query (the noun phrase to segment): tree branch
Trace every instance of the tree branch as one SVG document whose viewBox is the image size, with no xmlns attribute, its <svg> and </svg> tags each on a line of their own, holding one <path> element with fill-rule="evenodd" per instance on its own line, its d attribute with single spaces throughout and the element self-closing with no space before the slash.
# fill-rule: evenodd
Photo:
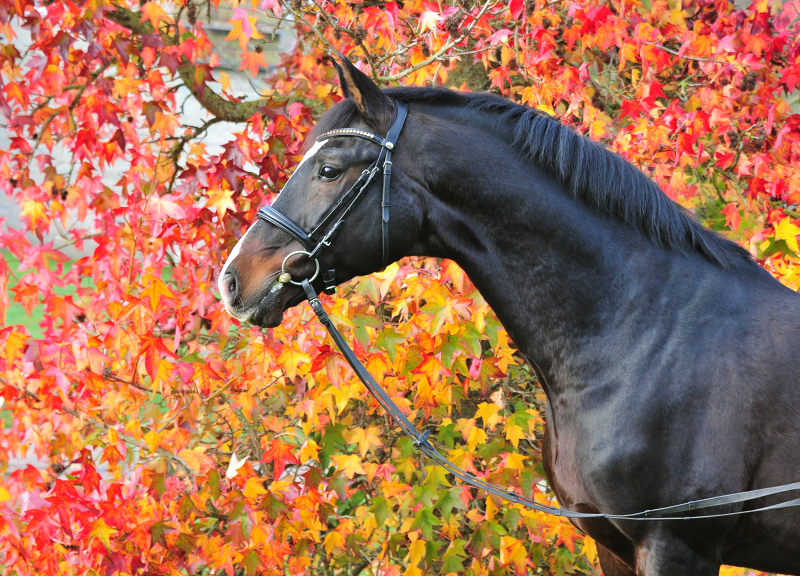
<svg viewBox="0 0 800 576">
<path fill-rule="evenodd" d="M 261 107 L 266 100 L 242 102 L 229 101 L 217 94 L 206 85 L 205 81 L 198 85 L 196 78 L 197 66 L 182 57 L 182 63 L 178 69 L 178 73 L 184 84 L 203 107 L 218 119 L 233 122 L 247 122 Z M 116 5 L 114 10 L 105 13 L 106 18 L 128 29 L 136 35 L 149 35 L 155 33 L 152 23 L 148 21 L 141 22 L 140 14 Z M 174 38 L 162 33 L 161 39 L 168 45 L 175 45 Z"/>
</svg>

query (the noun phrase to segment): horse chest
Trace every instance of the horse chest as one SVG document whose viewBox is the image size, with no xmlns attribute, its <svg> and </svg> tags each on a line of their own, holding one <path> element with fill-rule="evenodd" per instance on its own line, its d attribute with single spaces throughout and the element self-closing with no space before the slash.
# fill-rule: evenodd
<svg viewBox="0 0 800 576">
<path fill-rule="evenodd" d="M 641 477 L 629 477 L 624 470 L 628 468 L 637 468 L 637 462 L 645 462 L 647 450 L 645 444 L 627 442 L 624 433 L 610 422 L 605 426 L 598 425 L 595 419 L 581 420 L 572 414 L 564 414 L 565 410 L 556 414 L 548 402 L 542 460 L 548 481 L 563 507 L 578 509 L 588 507 L 594 510 L 617 510 L 620 494 L 629 499 L 629 503 L 637 499 L 635 487 L 641 485 Z"/>
</svg>

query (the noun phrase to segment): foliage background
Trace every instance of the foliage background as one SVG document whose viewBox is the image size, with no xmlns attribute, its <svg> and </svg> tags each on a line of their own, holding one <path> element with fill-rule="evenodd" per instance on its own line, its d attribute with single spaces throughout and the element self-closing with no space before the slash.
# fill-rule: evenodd
<svg viewBox="0 0 800 576">
<path fill-rule="evenodd" d="M 701 221 L 747 247 L 783 284 L 799 289 L 800 116 L 791 107 L 800 78 L 797 2 L 758 1 L 738 8 L 725 0 L 513 0 L 455 1 L 233 0 L 230 42 L 240 45 L 242 69 L 255 76 L 265 66 L 263 21 L 296 33 L 295 45 L 269 73 L 269 87 L 256 102 L 236 99 L 203 28 L 206 2 L 0 0 L 0 112 L 9 143 L 0 152 L 0 184 L 22 209 L 23 229 L 1 229 L 0 315 L 43 307 L 43 319 L 33 338 L 23 323 L 0 329 L 0 388 L 3 428 L 0 444 L 0 565 L 7 574 L 440 574 L 599 574 L 594 544 L 563 521 L 496 501 L 459 486 L 415 453 L 355 380 L 305 305 L 289 311 L 282 327 L 264 333 L 230 320 L 215 297 L 215 273 L 254 215 L 285 182 L 313 119 L 341 98 L 325 54 L 333 46 L 380 82 L 487 89 L 549 112 L 593 139 L 602 140 L 652 176 L 672 198 L 693 210 Z M 369 368 L 414 419 L 434 429 L 456 463 L 490 480 L 551 503 L 539 461 L 543 394 L 516 356 L 501 326 L 462 272 L 452 263 L 416 258 L 342 287 L 326 304 Z M 236 137 L 218 154 L 209 154 L 202 140 L 212 122 L 238 122 Z M 208 122 L 196 128 L 181 124 L 182 89 L 208 110 Z M 98 247 L 74 263 L 63 251 L 92 239 Z M 28 455 L 43 465 L 9 469 L 10 458 Z M 104 181 L 104 171 L 123 165 L 120 181 Z M 72 159 L 65 172 L 53 161 L 56 150 Z M 31 32 L 32 45 L 20 45 L 18 31 Z"/>
</svg>

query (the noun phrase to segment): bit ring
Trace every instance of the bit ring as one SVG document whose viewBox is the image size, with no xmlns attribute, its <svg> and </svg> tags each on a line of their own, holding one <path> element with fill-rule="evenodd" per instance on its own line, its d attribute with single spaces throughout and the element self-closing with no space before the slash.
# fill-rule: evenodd
<svg viewBox="0 0 800 576">
<path fill-rule="evenodd" d="M 292 256 L 300 254 L 311 257 L 312 255 L 306 251 L 301 250 L 289 253 L 284 259 L 281 268 L 281 272 L 280 281 L 284 283 L 288 282 L 294 285 L 301 286 L 302 282 L 297 282 L 291 279 L 291 275 L 286 270 L 286 263 Z M 313 276 L 307 280 L 309 283 L 314 281 L 320 273 L 320 263 L 318 259 L 314 259 L 316 266 L 316 270 Z"/>
</svg>

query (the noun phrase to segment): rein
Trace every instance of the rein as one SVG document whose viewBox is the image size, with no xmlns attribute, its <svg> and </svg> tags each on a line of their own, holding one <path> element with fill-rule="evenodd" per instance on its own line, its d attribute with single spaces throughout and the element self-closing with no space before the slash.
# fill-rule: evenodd
<svg viewBox="0 0 800 576">
<path fill-rule="evenodd" d="M 362 138 L 382 147 L 378 157 L 334 206 L 310 234 L 306 234 L 298 225 L 271 206 L 264 206 L 258 212 L 258 218 L 277 226 L 298 241 L 306 249 L 290 253 L 283 261 L 280 282 L 302 286 L 313 310 L 353 370 L 372 395 L 412 441 L 414 446 L 449 472 L 471 486 L 545 514 L 578 519 L 598 519 L 644 521 L 711 519 L 800 506 L 800 498 L 754 509 L 697 516 L 667 516 L 674 514 L 751 501 L 757 499 L 800 489 L 800 482 L 790 484 L 714 497 L 628 514 L 583 513 L 544 505 L 484 481 L 458 467 L 438 451 L 428 439 L 431 433 L 430 428 L 420 432 L 402 412 L 359 360 L 324 310 L 311 283 L 321 271 L 326 293 L 335 291 L 335 270 L 326 266 L 320 255 L 330 244 L 350 210 L 363 198 L 366 189 L 379 171 L 383 171 L 383 182 L 381 208 L 383 268 L 388 264 L 389 189 L 391 173 L 391 155 L 409 112 L 405 103 L 397 102 L 397 116 L 385 139 L 362 129 L 348 128 L 330 131 L 320 136 L 317 140 L 343 136 Z M 301 253 L 316 262 L 316 271 L 312 277 L 297 283 L 286 270 L 287 260 Z M 329 226 L 329 232 L 321 236 Z"/>
</svg>

